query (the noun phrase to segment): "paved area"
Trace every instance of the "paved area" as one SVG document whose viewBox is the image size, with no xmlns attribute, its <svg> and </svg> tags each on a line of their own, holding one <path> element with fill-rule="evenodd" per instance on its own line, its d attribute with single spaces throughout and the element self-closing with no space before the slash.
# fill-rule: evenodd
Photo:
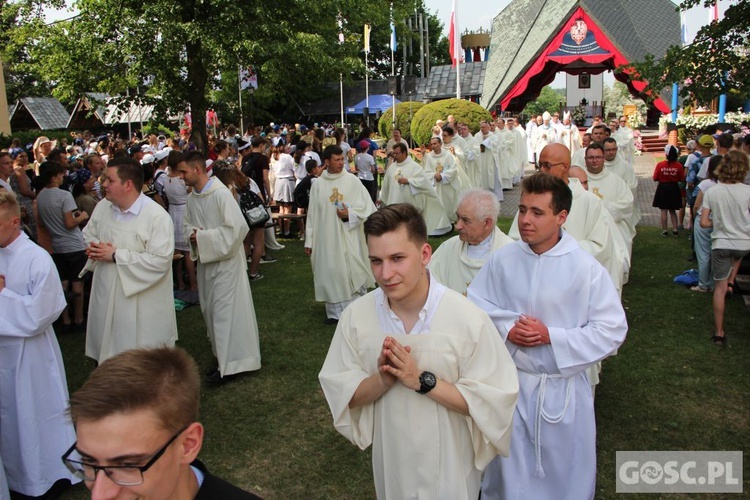
<svg viewBox="0 0 750 500">
<path fill-rule="evenodd" d="M 654 168 L 656 164 L 656 154 L 647 153 L 635 157 L 635 162 L 634 169 L 639 182 L 637 191 L 636 200 L 641 210 L 642 216 L 639 226 L 652 226 L 656 227 L 660 226 L 659 218 L 660 214 L 659 210 L 651 206 L 656 188 L 656 183 L 652 179 Z M 515 217 L 520 197 L 520 187 L 516 186 L 512 190 L 504 192 L 504 200 L 501 206 L 501 217 Z M 533 166 L 529 165 L 525 172 L 528 175 L 534 172 Z"/>
</svg>

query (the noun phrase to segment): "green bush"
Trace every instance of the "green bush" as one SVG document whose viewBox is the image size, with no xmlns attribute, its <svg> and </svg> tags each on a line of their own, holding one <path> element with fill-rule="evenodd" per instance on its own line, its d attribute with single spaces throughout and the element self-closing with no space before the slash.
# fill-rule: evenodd
<svg viewBox="0 0 750 500">
<path fill-rule="evenodd" d="M 468 124 L 472 133 L 476 133 L 479 129 L 480 122 L 484 120 L 491 120 L 492 116 L 488 111 L 479 105 L 469 101 L 454 98 L 454 99 L 443 100 L 430 103 L 421 108 L 414 116 L 411 123 L 411 136 L 417 144 L 424 144 L 429 140 L 432 134 L 431 130 L 434 126 L 437 120 L 447 120 L 448 115 L 453 115 L 456 122 L 463 122 Z"/>
<path fill-rule="evenodd" d="M 412 119 L 419 110 L 425 106 L 425 103 L 412 101 L 413 102 L 403 102 L 396 105 L 396 127 L 402 131 L 402 135 L 408 142 L 411 136 L 411 127 Z M 390 138 L 393 129 L 392 122 L 392 108 L 388 108 L 381 116 L 378 125 L 379 134 L 386 139 Z"/>
<path fill-rule="evenodd" d="M 33 130 L 29 131 L 23 131 L 15 132 L 8 136 L 9 135 L 0 134 L 0 150 L 9 148 L 13 138 L 19 138 L 24 149 L 29 144 L 33 144 L 39 136 L 45 136 L 53 140 L 58 140 L 58 145 L 63 138 L 67 139 L 67 144 L 72 144 L 74 138 L 71 135 L 69 131 L 64 130 L 50 131 Z"/>
</svg>

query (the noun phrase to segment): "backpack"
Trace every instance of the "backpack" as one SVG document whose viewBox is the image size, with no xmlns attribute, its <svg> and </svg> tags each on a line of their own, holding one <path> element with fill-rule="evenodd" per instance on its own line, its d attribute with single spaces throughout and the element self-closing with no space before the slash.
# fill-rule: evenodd
<svg viewBox="0 0 750 500">
<path fill-rule="evenodd" d="M 240 208 L 247 222 L 250 227 L 261 227 L 268 221 L 270 217 L 261 198 L 248 187 L 244 187 L 239 191 L 240 199 Z"/>
</svg>

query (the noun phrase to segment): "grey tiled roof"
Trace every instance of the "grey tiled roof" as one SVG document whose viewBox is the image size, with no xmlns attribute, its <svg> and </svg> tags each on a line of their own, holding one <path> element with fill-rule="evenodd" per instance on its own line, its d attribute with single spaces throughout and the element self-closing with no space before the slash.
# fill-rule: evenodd
<svg viewBox="0 0 750 500">
<path fill-rule="evenodd" d="M 41 130 L 50 130 L 65 129 L 67 125 L 69 114 L 63 106 L 57 99 L 49 97 L 44 98 L 36 97 L 27 97 L 19 100 L 11 116 L 11 123 L 13 128 L 35 128 L 34 125 Z M 14 117 L 18 120 L 22 118 L 26 118 L 26 112 L 31 120 L 23 120 L 25 124 L 21 127 L 13 127 Z"/>
<path fill-rule="evenodd" d="M 494 18 L 489 58 L 481 104 L 488 109 L 495 105 L 523 75 L 579 6 L 583 8 L 609 39 L 629 61 L 640 61 L 649 53 L 662 57 L 670 45 L 677 45 L 681 42 L 679 17 L 675 4 L 668 0 L 514 0 Z"/>
<path fill-rule="evenodd" d="M 106 105 L 101 105 L 109 99 L 109 94 L 88 92 L 78 100 L 71 114 L 66 128 L 76 128 L 97 127 L 103 125 L 106 113 Z M 92 115 L 89 115 L 93 101 L 97 101 L 97 106 Z"/>
<path fill-rule="evenodd" d="M 456 66 L 446 65 L 432 67 L 427 82 L 425 97 L 431 100 L 451 98 L 456 96 Z M 483 61 L 481 62 L 472 62 L 460 64 L 461 90 L 462 97 L 477 96 L 481 95 L 484 81 L 487 62 Z"/>
</svg>

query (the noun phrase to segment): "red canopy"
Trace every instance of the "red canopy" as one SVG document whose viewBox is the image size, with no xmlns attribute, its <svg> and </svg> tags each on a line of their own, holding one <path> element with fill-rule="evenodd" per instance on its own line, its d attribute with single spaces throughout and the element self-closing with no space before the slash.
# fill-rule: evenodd
<svg viewBox="0 0 750 500">
<path fill-rule="evenodd" d="M 580 6 L 572 15 L 562 29 L 551 41 L 547 47 L 504 97 L 501 104 L 503 110 L 511 110 L 524 107 L 525 103 L 538 97 L 543 87 L 553 81 L 557 72 L 564 71 L 574 74 L 585 73 L 599 74 L 606 70 L 613 70 L 629 62 Z M 631 80 L 627 72 L 614 73 L 616 79 L 626 84 L 631 93 L 640 94 L 646 86 L 644 82 Z M 669 113 L 671 108 L 658 97 L 653 105 L 663 113 Z M 569 66 L 574 63 L 575 67 L 570 69 Z"/>
</svg>

